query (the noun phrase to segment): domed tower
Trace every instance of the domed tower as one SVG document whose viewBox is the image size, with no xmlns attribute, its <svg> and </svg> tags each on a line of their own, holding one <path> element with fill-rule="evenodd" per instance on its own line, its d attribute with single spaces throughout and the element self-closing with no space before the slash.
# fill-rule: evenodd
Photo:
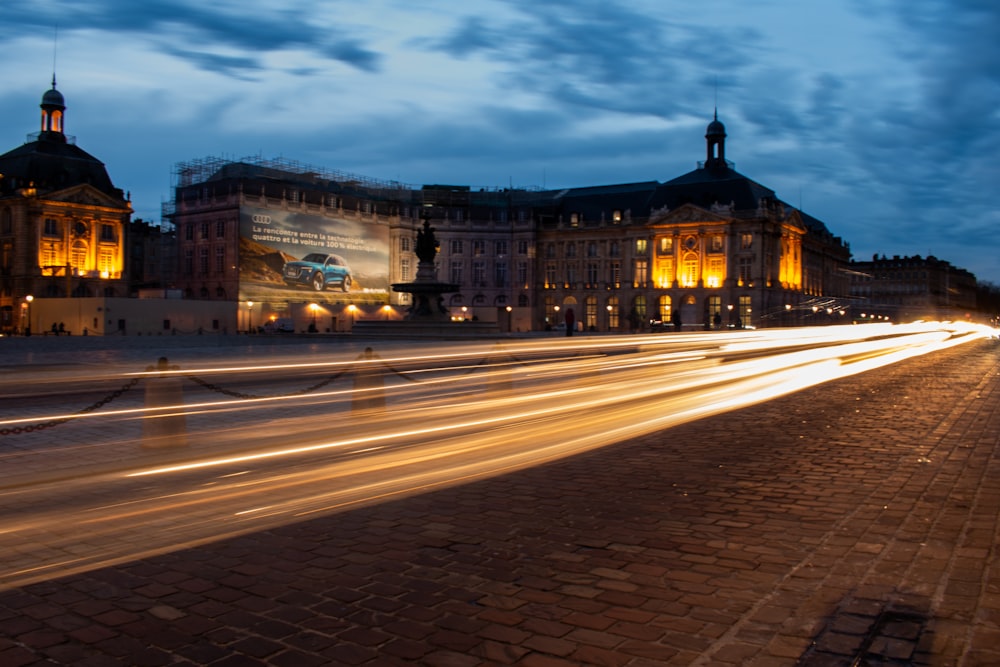
<svg viewBox="0 0 1000 667">
<path fill-rule="evenodd" d="M 725 128 L 722 122 L 718 120 L 716 108 L 713 119 L 707 127 L 705 138 L 706 138 L 706 148 L 707 152 L 706 157 L 705 168 L 710 169 L 726 166 L 725 153 L 725 143 L 726 133 Z"/>
<path fill-rule="evenodd" d="M 53 75 L 52 88 L 44 93 L 40 106 L 42 110 L 40 139 L 66 142 L 63 123 L 65 110 L 65 103 L 63 95 L 56 88 L 56 82 L 55 75 Z"/>
</svg>

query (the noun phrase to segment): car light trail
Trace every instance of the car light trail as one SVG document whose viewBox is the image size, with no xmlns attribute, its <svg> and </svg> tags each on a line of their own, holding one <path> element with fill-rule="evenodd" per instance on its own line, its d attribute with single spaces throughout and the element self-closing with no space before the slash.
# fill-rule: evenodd
<svg viewBox="0 0 1000 667">
<path fill-rule="evenodd" d="M 93 412 L 60 426 L 67 434 L 29 433 L 29 445 L 0 449 L 0 463 L 10 472 L 0 484 L 5 510 L 0 520 L 0 548 L 9 555 L 0 571 L 0 589 L 270 527 L 316 515 L 491 476 L 550 461 L 762 401 L 803 388 L 992 335 L 991 331 L 960 324 L 925 323 L 683 335 L 600 337 L 496 345 L 426 346 L 416 355 L 387 352 L 382 364 L 421 380 L 408 382 L 386 369 L 383 379 L 385 412 L 353 412 L 351 387 L 309 394 L 209 401 L 199 393 L 183 402 L 147 411 L 144 405 Z M 261 374 L 309 370 L 307 385 L 320 373 L 347 367 L 339 362 L 207 366 L 191 372 L 230 382 L 261 382 Z M 144 417 L 184 414 L 190 448 L 160 452 L 142 451 L 137 442 Z M 0 424 L 22 424 L 61 416 L 18 414 L 5 403 Z M 100 442 L 86 442 L 96 423 L 107 436 Z M 24 464 L 58 455 L 50 466 Z"/>
</svg>

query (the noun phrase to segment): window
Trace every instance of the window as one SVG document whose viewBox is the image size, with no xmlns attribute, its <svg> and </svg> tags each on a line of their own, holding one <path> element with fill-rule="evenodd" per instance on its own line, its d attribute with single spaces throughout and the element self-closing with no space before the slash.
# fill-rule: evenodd
<svg viewBox="0 0 1000 667">
<path fill-rule="evenodd" d="M 58 223 L 55 219 L 47 218 L 44 222 L 43 234 L 47 236 L 59 236 L 59 228 Z"/>
<path fill-rule="evenodd" d="M 224 238 L 225 234 L 225 229 L 226 225 L 225 220 L 219 219 L 216 223 L 216 238 Z"/>
<path fill-rule="evenodd" d="M 597 257 L 597 245 L 595 241 L 591 241 L 587 243 L 586 252 L 586 257 L 591 258 Z"/>
<path fill-rule="evenodd" d="M 570 214 L 570 227 L 576 227 L 579 225 L 580 217 L 579 213 L 574 212 Z"/>
<path fill-rule="evenodd" d="M 595 330 L 597 326 L 597 309 L 598 305 L 596 296 L 586 296 L 585 303 L 585 319 L 584 324 L 587 330 Z"/>
<path fill-rule="evenodd" d="M 194 228 L 193 224 L 189 224 L 185 226 L 184 233 L 185 240 L 189 241 L 193 241 Z"/>
<path fill-rule="evenodd" d="M 636 239 L 635 246 L 635 251 L 637 255 L 645 255 L 647 252 L 647 239 Z"/>
<path fill-rule="evenodd" d="M 567 242 L 565 249 L 565 256 L 569 258 L 576 258 L 576 243 L 572 242 Z"/>
<path fill-rule="evenodd" d="M 648 281 L 648 261 L 644 259 L 637 259 L 635 262 L 635 284 L 642 285 Z"/>
<path fill-rule="evenodd" d="M 411 267 L 409 258 L 404 258 L 400 260 L 401 273 L 400 274 L 401 280 L 404 282 L 409 282 L 411 279 Z"/>
<path fill-rule="evenodd" d="M 85 243 L 81 241 L 78 241 L 73 244 L 71 251 L 71 265 L 79 276 L 79 273 L 87 268 L 87 247 Z"/>
<path fill-rule="evenodd" d="M 633 301 L 633 309 L 638 317 L 640 323 L 646 320 L 648 307 L 647 303 L 647 299 L 645 295 L 637 295 Z"/>
<path fill-rule="evenodd" d="M 752 257 L 740 257 L 738 260 L 737 270 L 738 268 L 738 284 L 741 286 L 749 284 L 751 279 Z"/>
<path fill-rule="evenodd" d="M 461 254 L 464 252 L 463 241 L 459 239 L 454 239 L 450 241 L 450 254 Z"/>
<path fill-rule="evenodd" d="M 223 274 L 225 271 L 225 246 L 217 246 L 215 253 L 215 270 L 217 274 Z"/>
<path fill-rule="evenodd" d="M 570 286 L 574 286 L 577 281 L 577 268 L 575 263 L 568 263 L 566 266 L 566 283 L 570 285 Z"/>
<path fill-rule="evenodd" d="M 507 287 L 508 271 L 508 266 L 506 262 L 498 262 L 495 267 L 496 285 L 498 287 Z"/>
<path fill-rule="evenodd" d="M 411 238 L 407 236 L 400 237 L 400 250 L 403 252 L 411 252 Z"/>
<path fill-rule="evenodd" d="M 618 297 L 611 297 L 608 301 L 607 308 L 609 323 L 609 329 L 611 330 L 618 329 L 619 325 L 619 319 L 620 315 L 619 310 L 619 302 Z"/>
<path fill-rule="evenodd" d="M 672 321 L 672 298 L 668 295 L 662 295 L 659 299 L 658 316 L 660 321 L 665 324 Z"/>
<path fill-rule="evenodd" d="M 12 233 L 12 214 L 10 209 L 4 209 L 2 213 L 0 213 L 0 234 L 8 234 Z"/>
<path fill-rule="evenodd" d="M 546 274 L 546 278 L 545 283 L 547 287 L 551 287 L 555 286 L 556 282 L 556 263 L 552 262 L 548 262 L 545 268 Z"/>
<path fill-rule="evenodd" d="M 495 252 L 498 257 L 502 257 L 508 255 L 508 242 L 505 240 L 497 240 L 495 243 Z"/>
<path fill-rule="evenodd" d="M 622 210 L 614 210 L 612 214 L 612 222 L 616 225 L 621 223 L 622 219 Z"/>
<path fill-rule="evenodd" d="M 201 247 L 199 250 L 199 275 L 203 276 L 208 274 L 209 264 L 208 247 Z"/>
<path fill-rule="evenodd" d="M 520 240 L 517 242 L 518 254 L 521 255 L 529 255 L 529 242 L 526 240 Z"/>
<path fill-rule="evenodd" d="M 184 255 L 183 268 L 184 274 L 188 276 L 192 275 L 194 270 L 193 265 L 193 250 L 189 248 L 184 250 Z"/>
<path fill-rule="evenodd" d="M 741 248 L 745 250 L 747 249 L 751 249 L 753 240 L 753 233 L 742 233 L 741 236 Z"/>
<path fill-rule="evenodd" d="M 556 256 L 556 251 L 555 244 L 550 242 L 546 244 L 545 251 L 545 257 L 548 259 L 554 259 Z"/>
<path fill-rule="evenodd" d="M 678 281 L 682 287 L 696 287 L 699 278 L 698 265 L 699 264 L 698 255 L 694 253 L 688 253 L 683 259 L 681 266 L 681 275 Z"/>
<path fill-rule="evenodd" d="M 522 287 L 527 288 L 528 284 L 528 266 L 526 262 L 518 262 L 517 267 L 517 282 L 518 286 Z"/>
<path fill-rule="evenodd" d="M 474 240 L 472 245 L 473 251 L 473 256 L 479 257 L 485 254 L 485 241 L 481 240 Z"/>
<path fill-rule="evenodd" d="M 201 234 L 200 239 L 209 239 L 209 225 L 206 221 L 201 224 Z"/>
<path fill-rule="evenodd" d="M 664 255 L 668 255 L 673 253 L 673 237 L 661 237 L 659 240 L 658 250 L 658 254 Z"/>
<path fill-rule="evenodd" d="M 721 252 L 723 249 L 723 236 L 719 235 L 714 235 L 710 237 L 710 251 L 715 252 Z"/>
<path fill-rule="evenodd" d="M 610 266 L 610 282 L 616 286 L 620 285 L 621 281 L 621 262 L 612 262 Z"/>
<path fill-rule="evenodd" d="M 114 258 L 114 248 L 108 247 L 101 247 L 98 253 L 98 269 L 102 276 L 103 277 L 112 277 L 115 271 Z"/>
<path fill-rule="evenodd" d="M 473 282 L 474 286 L 485 286 L 486 282 L 486 266 L 484 261 L 478 260 L 473 262 L 472 270 L 473 274 Z"/>
<path fill-rule="evenodd" d="M 589 262 L 586 267 L 586 282 L 591 285 L 595 285 L 598 281 L 599 270 L 598 269 L 598 264 L 593 262 Z"/>
<path fill-rule="evenodd" d="M 620 244 L 616 241 L 612 241 L 609 247 L 609 255 L 612 257 L 620 257 Z"/>
<path fill-rule="evenodd" d="M 452 260 L 450 268 L 450 282 L 452 283 L 461 285 L 463 280 L 463 263 L 459 260 Z"/>
<path fill-rule="evenodd" d="M 116 242 L 115 226 L 108 224 L 101 224 L 101 235 L 100 237 L 101 241 L 112 242 Z"/>
</svg>

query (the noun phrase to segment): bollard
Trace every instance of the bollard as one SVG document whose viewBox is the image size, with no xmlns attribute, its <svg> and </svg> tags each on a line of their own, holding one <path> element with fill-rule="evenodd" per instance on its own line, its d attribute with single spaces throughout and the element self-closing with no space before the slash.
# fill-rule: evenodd
<svg viewBox="0 0 1000 667">
<path fill-rule="evenodd" d="M 509 364 L 510 358 L 506 353 L 502 345 L 499 343 L 496 343 L 488 358 L 489 366 L 490 370 L 488 375 L 487 390 L 488 395 L 495 398 L 508 395 L 512 389 L 512 375 L 511 368 Z M 493 364 L 498 364 L 494 368 Z"/>
<path fill-rule="evenodd" d="M 182 379 L 178 376 L 168 376 L 161 374 L 168 370 L 177 370 L 178 366 L 169 367 L 167 357 L 161 357 L 155 367 L 148 367 L 147 372 L 160 371 L 161 375 L 157 377 L 151 376 L 147 378 L 145 388 L 145 406 L 150 412 L 145 415 L 143 421 L 143 435 L 142 448 L 149 449 L 175 448 L 187 446 L 186 423 L 183 404 Z M 155 409 L 176 406 L 176 410 L 170 411 Z"/>
<path fill-rule="evenodd" d="M 354 379 L 354 384 L 352 396 L 352 413 L 356 415 L 366 414 L 370 415 L 383 413 L 385 408 L 385 400 L 383 370 L 377 363 L 367 363 L 363 365 L 356 365 L 353 371 Z M 366 347 L 362 358 L 369 362 L 377 358 L 371 347 Z"/>
</svg>

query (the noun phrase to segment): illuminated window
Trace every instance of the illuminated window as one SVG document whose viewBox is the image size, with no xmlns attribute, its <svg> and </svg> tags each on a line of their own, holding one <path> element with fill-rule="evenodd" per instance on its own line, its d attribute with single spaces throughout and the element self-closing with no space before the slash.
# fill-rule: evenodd
<svg viewBox="0 0 1000 667">
<path fill-rule="evenodd" d="M 646 320 L 647 314 L 647 299 L 645 295 L 637 295 L 633 301 L 633 309 L 641 322 Z"/>
<path fill-rule="evenodd" d="M 580 214 L 575 212 L 570 214 L 570 227 L 577 227 L 579 223 L 580 218 Z"/>
<path fill-rule="evenodd" d="M 612 262 L 610 265 L 610 281 L 613 285 L 618 286 L 621 282 L 621 262 Z"/>
<path fill-rule="evenodd" d="M 400 277 L 403 282 L 409 282 L 411 279 L 411 267 L 409 258 L 402 258 L 400 264 L 401 268 Z"/>
<path fill-rule="evenodd" d="M 672 315 L 672 298 L 668 295 L 663 295 L 659 297 L 658 309 L 659 319 L 664 323 L 670 322 Z"/>
<path fill-rule="evenodd" d="M 622 210 L 614 210 L 612 214 L 612 220 L 614 224 L 619 224 L 622 220 Z"/>
<path fill-rule="evenodd" d="M 681 275 L 678 281 L 682 287 L 693 287 L 697 284 L 698 278 L 698 256 L 693 253 L 688 253 L 684 258 L 681 267 Z"/>
<path fill-rule="evenodd" d="M 740 257 L 738 260 L 738 284 L 741 286 L 749 284 L 751 275 L 752 259 L 751 257 Z"/>
<path fill-rule="evenodd" d="M 101 272 L 102 276 L 109 277 L 114 275 L 116 271 L 114 259 L 114 248 L 101 247 L 99 251 L 98 256 L 98 270 Z"/>
<path fill-rule="evenodd" d="M 59 229 L 58 222 L 54 219 L 48 218 L 44 220 L 43 235 L 48 236 L 59 236 Z"/>
<path fill-rule="evenodd" d="M 71 250 L 71 266 L 78 272 L 83 271 L 87 269 L 87 247 L 85 243 L 81 241 L 75 241 Z"/>
<path fill-rule="evenodd" d="M 637 239 L 635 244 L 635 248 L 636 254 L 641 255 L 646 255 L 648 246 L 646 239 Z"/>
<path fill-rule="evenodd" d="M 612 297 L 608 299 L 607 308 L 609 319 L 609 330 L 619 329 L 619 319 L 620 315 L 619 310 L 619 301 L 618 297 Z"/>
<path fill-rule="evenodd" d="M 642 259 L 637 259 L 635 262 L 635 283 L 642 285 L 648 281 L 648 260 Z"/>
<path fill-rule="evenodd" d="M 753 237 L 753 233 L 742 233 L 741 236 L 741 248 L 745 250 L 752 248 Z"/>
<path fill-rule="evenodd" d="M 723 249 L 723 236 L 719 235 L 713 235 L 710 239 L 710 250 L 713 252 L 721 252 Z"/>
<path fill-rule="evenodd" d="M 587 296 L 585 300 L 585 320 L 584 325 L 589 331 L 597 328 L 597 315 L 598 305 L 597 298 L 593 296 Z"/>
<path fill-rule="evenodd" d="M 664 255 L 673 254 L 673 237 L 662 237 L 659 239 L 658 252 L 659 254 Z"/>
<path fill-rule="evenodd" d="M 546 274 L 546 278 L 545 282 L 547 287 L 551 287 L 555 285 L 556 281 L 556 263 L 552 262 L 548 262 L 545 268 Z"/>
<path fill-rule="evenodd" d="M 401 252 L 411 252 L 411 241 L 410 237 L 406 236 L 402 236 L 400 239 L 400 248 Z"/>
<path fill-rule="evenodd" d="M 713 288 L 719 287 L 725 277 L 724 262 L 722 258 L 715 257 L 710 259 L 708 263 L 708 273 L 705 279 L 706 286 Z"/>
</svg>

